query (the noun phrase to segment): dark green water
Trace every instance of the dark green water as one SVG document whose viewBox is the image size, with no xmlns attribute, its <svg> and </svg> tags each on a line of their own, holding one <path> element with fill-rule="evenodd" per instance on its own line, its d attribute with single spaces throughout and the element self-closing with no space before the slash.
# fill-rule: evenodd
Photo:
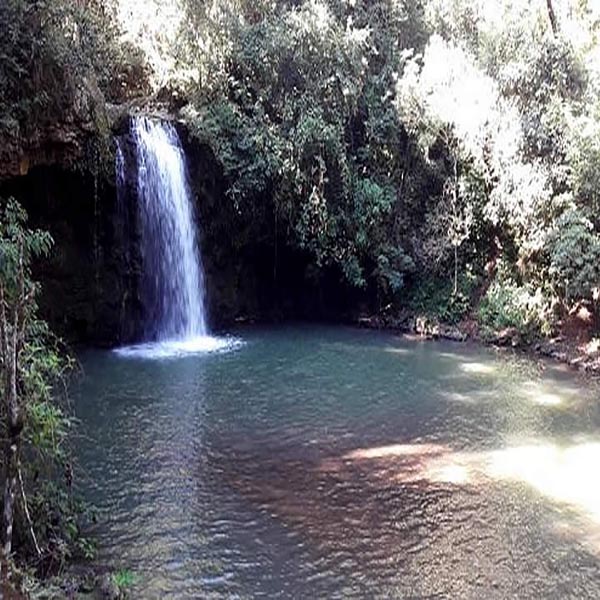
<svg viewBox="0 0 600 600">
<path fill-rule="evenodd" d="M 73 391 L 84 435 L 78 451 L 83 491 L 100 509 L 99 560 L 136 572 L 135 598 L 533 598 L 600 597 L 600 407 L 598 389 L 555 367 L 499 356 L 484 349 L 446 343 L 410 341 L 390 334 L 342 328 L 298 327 L 273 329 L 248 329 L 237 333 L 246 343 L 230 352 L 150 360 L 96 352 L 82 356 L 85 376 Z"/>
</svg>

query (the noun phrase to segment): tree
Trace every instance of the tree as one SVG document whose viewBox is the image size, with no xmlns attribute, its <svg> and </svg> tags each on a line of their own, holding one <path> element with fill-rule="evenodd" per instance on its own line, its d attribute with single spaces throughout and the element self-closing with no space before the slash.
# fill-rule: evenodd
<svg viewBox="0 0 600 600">
<path fill-rule="evenodd" d="M 422 59 L 417 57 L 409 63 L 397 85 L 398 89 L 396 104 L 401 118 L 436 168 L 443 182 L 442 188 L 426 218 L 425 239 L 423 243 L 425 257 L 436 256 L 435 262 L 444 263 L 447 247 L 451 248 L 453 260 L 453 295 L 458 294 L 459 264 L 459 249 L 470 236 L 477 204 L 483 202 L 478 185 L 481 173 L 486 174 L 487 164 L 486 150 L 489 139 L 487 125 L 494 112 L 497 99 L 497 90 L 492 80 L 479 70 L 469 55 L 463 50 L 446 42 L 437 36 L 432 36 Z"/>
<path fill-rule="evenodd" d="M 27 505 L 21 470 L 21 449 L 27 398 L 24 394 L 24 372 L 23 355 L 27 341 L 27 336 L 35 318 L 36 305 L 35 298 L 37 287 L 31 278 L 31 258 L 49 253 L 52 240 L 47 232 L 25 230 L 26 214 L 16 202 L 11 200 L 4 207 L 0 221 L 0 380 L 3 392 L 3 403 L 1 408 L 2 426 L 5 441 L 4 458 L 4 486 L 2 524 L 2 549 L 3 559 L 7 563 L 11 558 L 15 508 L 17 493 L 21 494 L 23 511 L 26 517 L 36 551 L 41 553 L 33 527 Z"/>
<path fill-rule="evenodd" d="M 457 296 L 458 290 L 458 268 L 459 262 L 458 251 L 463 242 L 468 239 L 473 218 L 473 207 L 465 193 L 459 177 L 459 157 L 457 144 L 450 143 L 448 146 L 451 150 L 451 157 L 452 167 L 451 174 L 446 181 L 443 194 L 448 210 L 448 236 L 454 252 L 454 275 L 453 294 Z"/>
</svg>

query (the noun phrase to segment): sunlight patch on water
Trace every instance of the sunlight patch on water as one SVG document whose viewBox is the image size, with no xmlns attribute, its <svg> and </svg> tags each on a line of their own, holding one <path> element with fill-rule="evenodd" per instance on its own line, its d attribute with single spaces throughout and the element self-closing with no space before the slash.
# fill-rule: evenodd
<svg viewBox="0 0 600 600">
<path fill-rule="evenodd" d="M 551 393 L 540 393 L 532 397 L 532 399 L 535 403 L 546 406 L 555 406 L 560 405 L 562 401 L 559 395 Z"/>
<path fill-rule="evenodd" d="M 432 482 L 457 484 L 456 485 L 469 483 L 472 477 L 469 465 L 467 464 L 460 464 L 453 462 L 449 462 L 446 464 L 442 463 L 432 466 L 427 473 L 427 479 Z"/>
<path fill-rule="evenodd" d="M 460 452 L 440 444 L 402 444 L 356 449 L 342 456 L 340 468 L 348 461 L 370 462 L 369 466 L 365 465 L 366 472 L 379 472 L 386 480 L 401 483 L 413 481 L 443 482 L 457 484 L 482 484 L 490 481 L 511 480 L 525 483 L 547 498 L 571 507 L 581 515 L 591 520 L 595 526 L 600 525 L 600 483 L 593 475 L 600 461 L 600 442 L 583 442 L 564 447 L 551 444 L 535 444 L 509 447 L 492 451 L 476 452 Z M 333 461 L 329 461 L 327 470 L 340 470 L 333 468 Z M 600 542 L 600 529 L 597 536 Z"/>
<path fill-rule="evenodd" d="M 530 381 L 523 384 L 525 394 L 533 403 L 544 406 L 557 406 L 563 404 L 572 404 L 577 398 L 578 394 L 578 390 L 565 386 L 560 385 L 555 382 L 549 383 L 545 383 L 537 381 Z"/>
<path fill-rule="evenodd" d="M 479 362 L 465 362 L 460 365 L 461 370 L 467 373 L 478 374 L 490 374 L 496 372 L 496 367 L 492 365 Z"/>
<path fill-rule="evenodd" d="M 179 340 L 172 340 L 143 343 L 117 348 L 113 351 L 120 356 L 127 358 L 159 359 L 180 357 L 185 355 L 198 354 L 223 353 L 237 349 L 245 343 L 238 338 L 230 337 L 199 336 L 191 338 Z"/>
<path fill-rule="evenodd" d="M 448 400 L 448 401 L 466 404 L 475 404 L 478 402 L 480 394 L 477 394 L 474 392 L 467 394 L 459 392 L 442 392 L 442 396 Z"/>
<path fill-rule="evenodd" d="M 600 523 L 600 483 L 594 475 L 600 460 L 600 443 L 585 443 L 563 448 L 553 445 L 537 445 L 509 448 L 491 454 L 488 474 L 494 477 L 524 481 L 546 496 L 579 509 L 597 523 Z"/>
<path fill-rule="evenodd" d="M 392 346 L 387 346 L 383 348 L 384 352 L 389 353 L 402 355 L 406 355 L 409 354 L 409 350 L 405 348 Z"/>
<path fill-rule="evenodd" d="M 391 445 L 368 448 L 359 448 L 348 453 L 343 456 L 343 460 L 358 460 L 387 458 L 391 457 L 416 456 L 445 453 L 449 452 L 449 448 L 445 446 L 437 444 L 395 444 Z"/>
</svg>

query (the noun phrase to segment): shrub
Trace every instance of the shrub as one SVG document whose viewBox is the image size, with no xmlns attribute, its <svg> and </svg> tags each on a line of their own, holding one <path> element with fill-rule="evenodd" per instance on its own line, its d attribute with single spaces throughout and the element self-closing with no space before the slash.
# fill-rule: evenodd
<svg viewBox="0 0 600 600">
<path fill-rule="evenodd" d="M 477 314 L 478 320 L 484 331 L 496 331 L 508 328 L 516 328 L 524 337 L 533 337 L 539 332 L 546 334 L 550 332 L 552 324 L 550 317 L 549 304 L 539 287 L 534 291 L 526 286 L 520 286 L 513 279 L 500 277 L 493 281 L 479 305 Z"/>
<path fill-rule="evenodd" d="M 591 299 L 595 292 L 600 286 L 600 237 L 594 229 L 592 222 L 580 211 L 572 209 L 565 212 L 558 220 L 554 229 L 547 239 L 546 248 L 550 261 L 549 275 L 554 287 L 558 294 L 569 302 L 585 299 Z"/>
<path fill-rule="evenodd" d="M 10 557 L 20 564 L 32 564 L 43 574 L 60 569 L 66 560 L 74 554 L 89 551 L 89 544 L 83 543 L 78 532 L 82 506 L 72 495 L 73 472 L 69 447 L 69 439 L 74 422 L 64 395 L 64 380 L 72 365 L 59 343 L 37 315 L 36 295 L 40 287 L 31 278 L 31 264 L 34 259 L 49 252 L 52 241 L 48 233 L 26 229 L 26 212 L 13 200 L 5 202 L 0 199 L 0 331 L 2 338 L 0 345 L 0 383 L 3 393 L 0 409 L 0 427 L 3 439 L 10 441 L 0 459 L 0 486 L 14 501 L 3 505 L 3 527 L 12 534 L 3 547 L 11 552 Z"/>
<path fill-rule="evenodd" d="M 411 310 L 438 321 L 449 324 L 456 324 L 466 317 L 472 305 L 472 298 L 473 292 L 478 282 L 477 278 L 471 274 L 464 274 L 459 280 L 458 292 L 453 294 L 453 283 L 446 279 L 442 280 L 435 278 L 425 280 L 417 283 L 408 301 L 408 305 Z"/>
</svg>

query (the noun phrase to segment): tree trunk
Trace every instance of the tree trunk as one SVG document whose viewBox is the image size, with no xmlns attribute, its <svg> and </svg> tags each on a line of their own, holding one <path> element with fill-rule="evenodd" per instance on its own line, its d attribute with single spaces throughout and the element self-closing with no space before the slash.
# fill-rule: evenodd
<svg viewBox="0 0 600 600">
<path fill-rule="evenodd" d="M 6 477 L 4 495 L 3 526 L 3 557 L 7 563 L 10 558 L 12 550 L 12 539 L 14 516 L 14 510 L 17 486 L 18 462 L 19 443 L 18 439 L 11 439 L 7 444 L 7 448 L 5 452 L 5 459 L 7 462 L 5 472 Z"/>
<path fill-rule="evenodd" d="M 454 174 L 453 197 L 453 205 L 455 222 L 458 222 L 459 217 L 458 204 L 458 160 L 456 154 L 454 156 Z M 454 296 L 456 296 L 458 291 L 458 238 L 454 244 Z"/>
<path fill-rule="evenodd" d="M 13 326 L 13 331 L 9 333 L 4 315 L 3 316 L 4 349 L 5 391 L 5 402 L 7 439 L 5 451 L 5 474 L 4 504 L 2 520 L 2 539 L 3 559 L 8 563 L 12 550 L 12 539 L 14 516 L 14 510 L 18 481 L 19 452 L 21 439 L 21 425 L 20 410 L 17 392 L 17 371 L 18 331 Z M 14 326 L 19 322 L 16 316 Z"/>
<path fill-rule="evenodd" d="M 16 495 L 18 488 L 20 445 L 21 447 L 22 412 L 18 390 L 18 362 L 24 339 L 24 307 L 29 298 L 25 288 L 25 275 L 23 257 L 23 245 L 22 240 L 19 245 L 19 261 L 16 275 L 17 283 L 17 293 L 13 306 L 9 306 L 9 302 L 3 286 L 0 281 L 0 362 L 2 366 L 5 420 L 4 427 L 7 438 L 4 457 L 5 473 L 4 504 L 2 518 L 2 560 L 8 567 L 12 550 L 12 540 Z"/>
<path fill-rule="evenodd" d="M 454 295 L 456 296 L 458 292 L 458 246 L 454 244 Z"/>
<path fill-rule="evenodd" d="M 547 0 L 547 7 L 548 15 L 550 22 L 552 30 L 554 36 L 556 36 L 558 31 L 558 26 L 555 12 L 553 7 L 552 0 Z"/>
</svg>

